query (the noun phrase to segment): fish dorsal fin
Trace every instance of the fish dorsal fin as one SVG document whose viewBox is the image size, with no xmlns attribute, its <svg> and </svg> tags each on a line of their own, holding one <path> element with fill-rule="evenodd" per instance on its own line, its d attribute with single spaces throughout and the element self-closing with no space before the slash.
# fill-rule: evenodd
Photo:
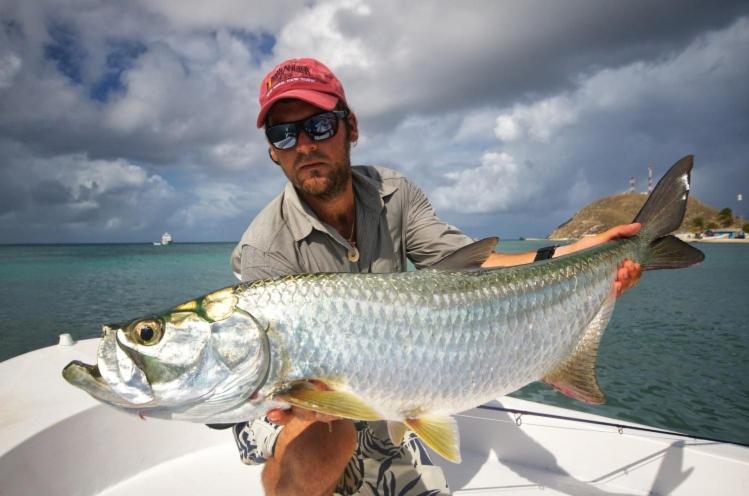
<svg viewBox="0 0 749 496">
<path fill-rule="evenodd" d="M 470 244 L 459 249 L 444 258 L 430 267 L 433 269 L 442 270 L 458 270 L 478 268 L 484 263 L 493 252 L 499 238 L 495 237 L 489 237 Z"/>
<path fill-rule="evenodd" d="M 274 395 L 274 399 L 285 401 L 295 406 L 322 413 L 350 419 L 371 421 L 383 419 L 382 415 L 363 401 L 358 397 L 348 392 L 332 390 L 321 390 L 315 389 L 306 382 L 301 382 L 287 390 Z"/>
<path fill-rule="evenodd" d="M 598 384 L 595 368 L 600 340 L 613 312 L 615 304 L 615 296 L 612 291 L 585 330 L 572 355 L 541 379 L 545 382 L 567 396 L 591 404 L 601 404 L 605 402 L 605 397 Z"/>
<path fill-rule="evenodd" d="M 461 459 L 460 450 L 459 432 L 457 424 L 454 418 L 447 416 L 427 416 L 418 418 L 404 420 L 405 424 L 416 433 L 419 438 L 428 446 L 437 453 L 449 461 L 456 463 L 460 463 Z"/>
<path fill-rule="evenodd" d="M 389 436 L 392 443 L 396 446 L 400 446 L 402 443 L 406 433 L 407 427 L 403 422 L 395 421 L 387 421 L 388 432 Z"/>
</svg>

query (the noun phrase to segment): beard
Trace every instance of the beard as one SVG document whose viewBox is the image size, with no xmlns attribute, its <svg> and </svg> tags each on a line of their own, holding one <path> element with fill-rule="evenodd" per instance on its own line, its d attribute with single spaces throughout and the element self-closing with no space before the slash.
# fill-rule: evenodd
<svg viewBox="0 0 749 496">
<path fill-rule="evenodd" d="M 341 161 L 332 163 L 329 167 L 312 170 L 307 177 L 303 179 L 298 176 L 294 177 L 292 182 L 296 189 L 307 195 L 326 201 L 335 198 L 344 192 L 348 183 L 352 176 L 350 160 L 350 144 L 347 143 L 343 159 Z M 299 157 L 298 162 L 305 160 L 324 160 L 329 158 L 314 150 L 310 154 Z"/>
</svg>

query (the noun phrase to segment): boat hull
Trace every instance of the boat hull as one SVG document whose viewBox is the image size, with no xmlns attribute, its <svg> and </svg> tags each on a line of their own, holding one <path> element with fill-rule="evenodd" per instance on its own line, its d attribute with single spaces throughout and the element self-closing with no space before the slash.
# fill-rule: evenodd
<svg viewBox="0 0 749 496">
<path fill-rule="evenodd" d="M 98 340 L 84 340 L 72 346 L 52 346 L 0 363 L 0 393 L 7 408 L 0 410 L 0 495 L 11 496 L 42 494 L 53 496 L 88 495 L 108 496 L 182 494 L 261 494 L 260 467 L 245 466 L 240 462 L 232 436 L 227 431 L 215 431 L 198 424 L 152 419 L 145 421 L 102 404 L 59 378 L 59 369 L 73 358 L 94 359 Z M 749 484 L 749 449 L 739 446 L 691 439 L 686 437 L 640 432 L 625 426 L 642 427 L 632 424 L 505 396 L 485 407 L 472 409 L 457 416 L 461 431 L 463 460 L 459 466 L 434 457 L 442 466 L 455 494 L 541 494 L 545 496 L 565 494 L 663 494 L 687 496 L 709 494 L 744 495 Z M 625 427 L 586 424 L 578 421 L 513 414 L 495 409 L 501 407 L 617 424 Z"/>
</svg>

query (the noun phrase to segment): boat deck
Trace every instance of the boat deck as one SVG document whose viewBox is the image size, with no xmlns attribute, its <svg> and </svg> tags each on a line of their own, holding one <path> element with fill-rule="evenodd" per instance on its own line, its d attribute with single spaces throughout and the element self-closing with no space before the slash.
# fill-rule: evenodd
<svg viewBox="0 0 749 496">
<path fill-rule="evenodd" d="M 143 420 L 102 405 L 64 381 L 59 372 L 73 358 L 94 363 L 96 340 L 86 340 L 71 346 L 52 346 L 0 363 L 0 495 L 100 496 L 149 495 L 262 494 L 259 482 L 260 468 L 242 465 L 230 432 L 211 430 L 202 425 L 152 419 Z M 749 448 L 657 434 L 645 434 L 628 429 L 575 423 L 564 420 L 524 416 L 519 423 L 510 413 L 478 408 L 459 416 L 463 462 L 457 465 L 433 457 L 444 469 L 455 494 L 474 495 L 536 494 L 553 495 L 740 495 L 749 494 Z M 611 421 L 600 417 L 510 398 L 501 398 L 494 406 Z"/>
</svg>

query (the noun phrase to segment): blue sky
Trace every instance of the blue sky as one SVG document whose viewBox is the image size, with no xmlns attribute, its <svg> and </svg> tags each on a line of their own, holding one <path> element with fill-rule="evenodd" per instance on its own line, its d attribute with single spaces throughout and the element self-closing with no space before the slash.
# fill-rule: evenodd
<svg viewBox="0 0 749 496">
<path fill-rule="evenodd" d="M 236 240 L 258 210 L 282 189 L 285 178 L 269 160 L 262 134 L 255 127 L 257 86 L 264 73 L 286 57 L 314 56 L 331 66 L 343 82 L 363 134 L 352 154 L 353 162 L 386 165 L 404 172 L 425 190 L 441 216 L 475 236 L 544 236 L 593 199 L 626 190 L 630 175 L 644 188 L 649 164 L 658 176 L 684 154 L 696 155 L 692 194 L 717 207 L 728 206 L 748 216 L 749 210 L 736 202 L 737 193 L 749 194 L 749 62 L 749 6 L 744 2 L 613 2 L 601 7 L 599 2 L 407 2 L 348 0 L 315 3 L 290 1 L 250 4 L 239 0 L 210 2 L 157 0 L 126 2 L 38 1 L 0 0 L 0 243 L 153 241 L 169 230 L 177 241 Z"/>
</svg>

